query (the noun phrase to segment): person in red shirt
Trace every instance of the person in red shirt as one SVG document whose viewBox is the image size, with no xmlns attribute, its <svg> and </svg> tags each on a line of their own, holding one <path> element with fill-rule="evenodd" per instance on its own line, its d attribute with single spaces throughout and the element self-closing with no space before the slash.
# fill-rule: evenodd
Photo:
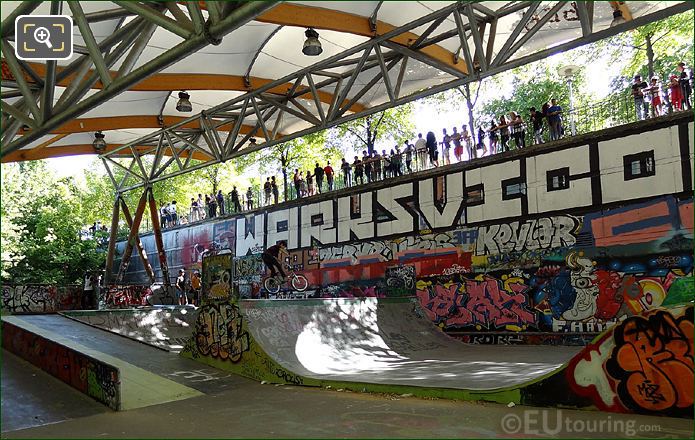
<svg viewBox="0 0 695 440">
<path fill-rule="evenodd" d="M 334 175 L 334 171 L 330 164 L 329 160 L 326 167 L 324 167 L 324 171 L 327 181 L 329 191 L 333 191 Z"/>
</svg>

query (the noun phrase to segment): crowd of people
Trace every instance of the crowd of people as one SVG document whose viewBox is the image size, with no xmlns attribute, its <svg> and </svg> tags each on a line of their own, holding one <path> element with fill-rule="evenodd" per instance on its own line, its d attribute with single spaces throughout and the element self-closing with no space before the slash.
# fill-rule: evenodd
<svg viewBox="0 0 695 440">
<path fill-rule="evenodd" d="M 674 111 L 692 110 L 690 94 L 692 93 L 693 73 L 692 69 L 687 69 L 685 63 L 681 62 L 676 66 L 676 73 L 671 73 L 668 77 L 667 84 L 660 82 L 658 77 L 654 76 L 650 78 L 648 83 L 642 79 L 641 75 L 635 75 L 632 86 L 632 95 L 634 99 L 636 116 L 638 120 L 642 120 L 652 117 L 662 116 L 668 112 L 668 107 Z"/>
<path fill-rule="evenodd" d="M 418 135 L 414 142 L 408 140 L 387 150 L 369 152 L 365 150 L 351 160 L 344 158 L 334 168 L 329 160 L 324 166 L 317 162 L 313 170 L 302 171 L 295 169 L 291 179 L 293 198 L 308 197 L 339 188 L 350 187 L 401 176 L 405 174 L 526 147 L 528 143 L 539 144 L 564 138 L 565 132 L 563 108 L 554 97 L 538 106 L 530 106 L 525 120 L 521 113 L 511 111 L 477 127 L 475 133 L 469 131 L 468 125 L 454 126 L 450 131 L 444 127 L 439 140 L 433 131 Z M 640 75 L 635 75 L 632 87 L 637 120 L 664 115 L 669 111 L 691 110 L 693 72 L 680 62 L 677 67 L 677 72 L 669 76 L 668 88 L 664 89 L 657 77 L 651 78 L 649 84 L 643 81 Z M 161 206 L 161 222 L 164 227 L 211 218 L 228 213 L 254 209 L 255 193 L 251 186 L 246 192 L 235 187 L 226 197 L 221 190 L 205 196 L 191 197 L 189 216 L 177 216 L 176 200 Z M 267 206 L 279 203 L 279 190 L 275 175 L 265 179 L 256 206 Z"/>
<path fill-rule="evenodd" d="M 414 142 L 406 140 L 402 146 L 396 144 L 393 149 L 370 152 L 364 150 L 361 155 L 354 156 L 352 162 L 343 157 L 336 171 L 328 160 L 324 167 L 317 163 L 314 169 L 305 172 L 295 169 L 292 179 L 296 198 L 311 196 L 335 189 L 335 179 L 339 178 L 342 182 L 341 187 L 349 187 L 400 176 L 405 174 L 494 154 L 512 149 L 509 141 L 514 141 L 515 148 L 524 148 L 526 144 L 526 125 L 521 115 L 510 111 L 509 114 L 500 116 L 499 121 L 491 121 L 489 126 L 478 126 L 477 136 L 473 135 L 466 124 L 452 127 L 451 133 L 444 127 L 440 141 L 432 130 L 424 135 L 420 133 Z M 550 133 L 550 140 L 560 139 L 564 132 L 561 115 L 563 110 L 553 98 L 549 103 L 544 103 L 539 112 L 534 106 L 529 109 L 529 119 L 533 125 L 534 143 L 544 143 L 543 134 L 547 123 Z M 270 200 L 268 191 L 266 188 L 266 205 Z M 277 196 L 273 200 L 277 204 Z"/>
</svg>

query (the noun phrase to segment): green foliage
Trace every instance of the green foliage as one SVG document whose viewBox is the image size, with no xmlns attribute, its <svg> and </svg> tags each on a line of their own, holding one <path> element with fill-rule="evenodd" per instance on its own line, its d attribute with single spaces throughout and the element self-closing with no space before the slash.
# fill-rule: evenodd
<svg viewBox="0 0 695 440">
<path fill-rule="evenodd" d="M 153 183 L 153 191 L 158 208 L 164 203 L 176 200 L 179 207 L 179 212 L 187 212 L 192 197 L 197 197 L 197 194 L 210 194 L 220 189 L 226 194 L 231 190 L 232 186 L 238 179 L 234 166 L 230 163 L 212 165 L 189 173 Z M 81 191 L 84 202 L 82 206 L 82 215 L 88 225 L 98 220 L 110 226 L 115 195 L 115 191 L 113 183 L 106 172 L 101 162 L 96 159 L 85 173 L 86 187 Z M 142 195 L 142 188 L 122 193 L 132 215 L 136 214 L 135 210 Z M 121 167 L 111 167 L 115 180 L 120 183 L 126 173 Z M 149 215 L 149 208 L 147 208 L 142 224 L 143 231 L 149 229 L 151 221 Z M 146 170 L 152 159 L 144 156 L 143 160 Z M 137 183 L 134 179 L 130 178 L 125 183 L 133 185 Z M 126 231 L 125 222 L 121 220 L 120 229 Z M 123 162 L 123 166 L 128 167 L 129 163 Z"/>
<path fill-rule="evenodd" d="M 675 73 L 678 62 L 684 62 L 689 66 L 693 66 L 693 10 L 686 12 L 640 27 L 630 32 L 625 32 L 585 47 L 581 50 L 590 60 L 607 55 L 611 63 L 619 63 L 621 67 L 621 77 L 614 79 L 611 85 L 613 91 L 623 91 L 628 89 L 634 75 L 639 74 L 644 78 L 649 77 L 650 64 L 654 74 L 664 81 L 670 73 Z"/>
<path fill-rule="evenodd" d="M 2 203 L 1 207 L 2 221 L 2 278 L 3 282 L 64 284 L 80 282 L 86 271 L 102 269 L 104 264 L 105 254 L 98 246 L 97 239 L 80 239 L 80 231 L 86 223 L 81 213 L 85 211 L 79 189 L 71 178 L 57 179 L 43 161 L 2 164 Z"/>
<path fill-rule="evenodd" d="M 506 115 L 511 111 L 521 114 L 524 119 L 528 118 L 529 110 L 532 106 L 539 110 L 543 104 L 554 98 L 558 100 L 558 104 L 567 109 L 569 108 L 569 89 L 565 80 L 554 72 L 550 71 L 546 64 L 535 63 L 511 70 L 511 81 L 512 89 L 509 97 L 502 96 L 489 100 L 482 105 L 478 112 L 487 125 L 491 119 L 498 121 L 501 115 Z M 584 78 L 581 72 L 573 78 L 574 102 L 576 108 L 589 99 L 581 91 Z M 493 77 L 493 82 L 501 80 Z"/>
<path fill-rule="evenodd" d="M 382 144 L 401 145 L 407 140 L 412 140 L 415 135 L 415 125 L 413 121 L 413 113 L 414 107 L 411 102 L 385 111 L 344 123 L 331 129 L 328 136 L 328 144 L 336 147 L 348 145 L 348 154 L 354 151 L 356 155 L 364 150 L 372 151 L 376 145 Z"/>
<path fill-rule="evenodd" d="M 281 194 L 285 193 L 289 179 L 296 169 L 313 172 L 316 162 L 324 165 L 328 160 L 335 164 L 342 155 L 341 149 L 335 145 L 327 144 L 327 131 L 321 131 L 266 148 L 251 154 L 234 159 L 235 166 L 239 173 L 251 174 L 255 172 L 257 177 L 251 178 L 251 186 L 259 192 L 267 177 L 276 176 L 279 185 L 284 186 L 285 192 L 281 190 Z"/>
</svg>

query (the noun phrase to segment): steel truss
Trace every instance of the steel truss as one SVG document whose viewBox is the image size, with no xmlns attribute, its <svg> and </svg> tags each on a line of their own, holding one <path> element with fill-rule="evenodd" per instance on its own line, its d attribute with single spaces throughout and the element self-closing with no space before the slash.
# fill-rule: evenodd
<svg viewBox="0 0 695 440">
<path fill-rule="evenodd" d="M 14 20 L 18 15 L 31 13 L 43 2 L 37 1 L 23 1 L 2 23 L 2 52 L 4 61 L 14 77 L 14 81 L 3 81 L 3 89 L 10 88 L 15 90 L 3 91 L 1 128 L 3 133 L 1 157 L 25 146 L 63 124 L 87 112 L 128 89 L 142 80 L 210 44 L 219 44 L 222 37 L 273 7 L 277 1 L 227 2 L 224 7 L 216 2 L 206 2 L 209 9 L 209 19 L 204 21 L 198 2 L 185 2 L 191 18 L 186 15 L 175 2 L 147 2 L 115 1 L 121 8 L 85 14 L 79 1 L 66 1 L 86 46 L 77 46 L 75 52 L 83 54 L 57 74 L 55 62 L 47 61 L 45 77 L 41 77 L 27 64 L 16 58 L 10 42 L 14 37 Z M 136 69 L 134 67 L 157 27 L 162 27 L 183 38 L 182 42 Z M 120 17 L 119 26 L 110 36 L 97 43 L 88 23 L 114 19 Z M 75 75 L 57 103 L 53 104 L 53 92 L 57 83 L 71 76 Z M 84 97 L 97 82 L 101 82 L 103 88 L 87 98 Z M 63 2 L 51 1 L 51 13 L 58 13 Z M 122 58 L 121 66 L 114 76 L 109 69 Z M 123 19 L 133 15 L 138 16 L 124 26 Z M 20 100 L 11 104 L 5 99 L 22 96 Z M 14 139 L 24 126 L 24 136 Z M 172 13 L 173 19 L 164 14 L 165 9 Z"/>
<path fill-rule="evenodd" d="M 102 159 L 110 175 L 114 166 L 122 170 L 132 179 L 112 180 L 118 191 L 124 192 L 247 154 L 352 120 L 371 114 L 545 58 L 553 54 L 581 46 L 693 8 L 692 2 L 681 2 L 667 8 L 598 32 L 593 31 L 593 8 L 583 3 L 575 6 L 582 28 L 582 37 L 520 58 L 514 55 L 567 3 L 559 2 L 550 8 L 540 9 L 541 2 L 517 2 L 495 13 L 479 4 L 458 2 L 380 35 L 341 53 L 293 73 L 175 124 L 152 133 L 104 154 Z M 401 93 L 407 67 L 413 59 L 428 66 L 438 75 L 449 75 L 450 81 L 408 94 Z M 421 50 L 451 38 L 458 40 L 464 68 L 458 69 L 426 55 Z M 498 21 L 501 17 L 525 11 L 498 53 L 492 54 Z M 352 107 L 362 97 L 380 87 L 387 91 L 388 100 L 374 107 L 353 111 Z M 291 115 L 309 124 L 308 128 L 289 134 L 279 133 L 284 115 Z M 426 24 L 426 30 L 409 46 L 394 43 L 394 38 Z M 292 85 L 284 95 L 268 92 L 273 88 L 288 83 Z M 455 29 L 437 32 L 439 25 L 448 20 L 456 24 Z M 319 93 L 329 93 L 334 97 L 330 105 L 322 104 Z M 242 125 L 253 127 L 245 135 L 239 136 Z M 145 165 L 142 159 L 145 154 L 154 158 Z M 251 138 L 263 138 L 259 143 L 252 143 Z M 120 162 L 124 157 L 130 160 L 127 164 Z M 135 179 L 136 183 L 124 182 Z"/>
</svg>

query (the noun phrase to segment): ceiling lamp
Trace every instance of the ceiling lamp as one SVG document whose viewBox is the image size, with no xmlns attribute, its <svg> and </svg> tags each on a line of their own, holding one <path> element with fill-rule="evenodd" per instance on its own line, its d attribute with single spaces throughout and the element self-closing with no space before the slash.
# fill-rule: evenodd
<svg viewBox="0 0 695 440">
<path fill-rule="evenodd" d="M 190 112 L 192 111 L 192 107 L 191 103 L 189 99 L 190 95 L 184 91 L 178 92 L 179 100 L 176 106 L 177 111 L 182 112 Z"/>
<path fill-rule="evenodd" d="M 310 56 L 317 56 L 322 53 L 322 49 L 321 44 L 318 38 L 319 34 L 312 28 L 308 28 L 305 32 L 307 38 L 304 43 L 302 51 L 305 55 Z"/>
<path fill-rule="evenodd" d="M 619 9 L 615 9 L 613 12 L 613 19 L 609 27 L 613 27 L 621 24 L 626 22 L 626 20 L 624 19 L 622 11 Z"/>
<path fill-rule="evenodd" d="M 94 133 L 95 138 L 92 144 L 94 149 L 99 153 L 101 153 L 106 149 L 107 145 L 104 139 L 105 135 L 100 131 Z"/>
</svg>

